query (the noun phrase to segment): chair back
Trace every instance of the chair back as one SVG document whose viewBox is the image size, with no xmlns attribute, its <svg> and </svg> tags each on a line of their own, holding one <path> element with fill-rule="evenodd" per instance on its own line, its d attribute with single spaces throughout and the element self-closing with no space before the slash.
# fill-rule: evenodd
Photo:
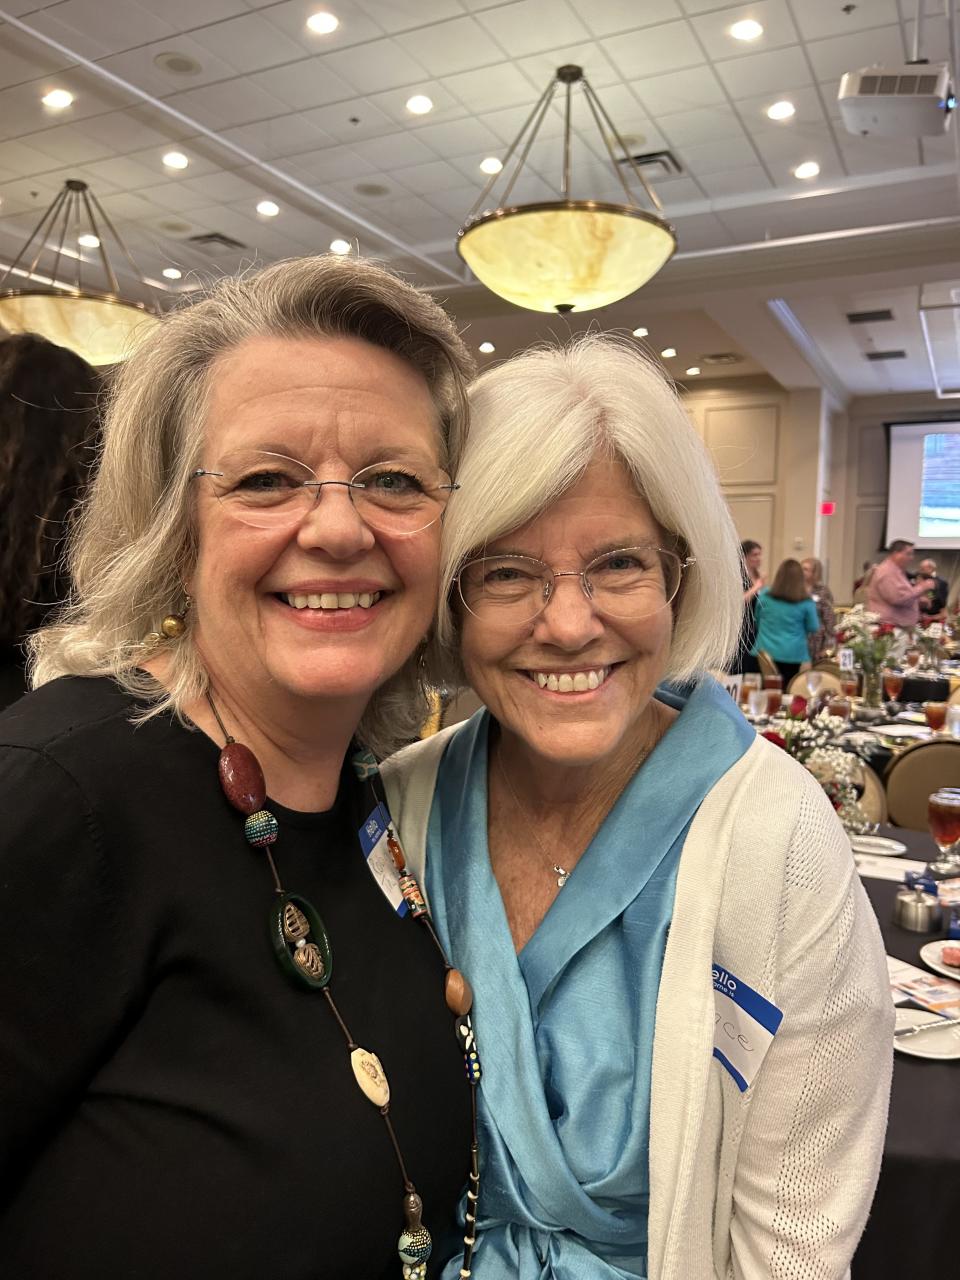
<svg viewBox="0 0 960 1280">
<path fill-rule="evenodd" d="M 888 821 L 888 809 L 887 800 L 882 781 L 875 771 L 870 766 L 863 764 L 862 771 L 864 782 L 864 791 L 859 803 L 867 819 L 873 823 L 884 824 Z"/>
<path fill-rule="evenodd" d="M 767 651 L 762 650 L 758 650 L 757 654 L 758 664 L 762 675 L 771 676 L 775 676 L 779 674 L 779 670 L 775 661 Z"/>
<path fill-rule="evenodd" d="M 937 739 L 915 744 L 895 756 L 888 766 L 884 776 L 889 820 L 892 824 L 914 830 L 922 831 L 927 829 L 927 808 L 929 796 L 941 787 L 960 786 L 960 740 Z"/>
</svg>

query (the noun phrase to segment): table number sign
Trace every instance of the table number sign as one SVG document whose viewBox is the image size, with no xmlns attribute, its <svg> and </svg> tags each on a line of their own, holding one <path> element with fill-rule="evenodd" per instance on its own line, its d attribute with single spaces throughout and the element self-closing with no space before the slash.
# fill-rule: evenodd
<svg viewBox="0 0 960 1280">
<path fill-rule="evenodd" d="M 852 649 L 844 647 L 838 650 L 838 665 L 842 671 L 854 671 L 854 653 Z"/>
</svg>

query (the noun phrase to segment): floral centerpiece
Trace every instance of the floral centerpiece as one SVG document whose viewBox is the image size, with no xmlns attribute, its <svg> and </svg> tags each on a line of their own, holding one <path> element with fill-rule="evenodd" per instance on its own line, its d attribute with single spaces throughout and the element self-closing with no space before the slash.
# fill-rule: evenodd
<svg viewBox="0 0 960 1280">
<path fill-rule="evenodd" d="M 810 721 L 805 718 L 805 708 L 795 705 L 804 699 L 794 699 L 787 718 L 777 730 L 767 730 L 762 735 L 792 755 L 815 777 L 830 800 L 846 830 L 862 833 L 875 827 L 860 804 L 864 781 L 861 763 L 854 754 L 833 745 L 836 738 L 847 729 L 846 720 L 823 711 Z"/>
<path fill-rule="evenodd" d="M 930 670 L 938 670 L 940 660 L 947 655 L 943 643 L 944 639 L 942 624 L 934 623 L 924 627 L 918 626 L 913 637 L 917 648 L 921 651 L 923 668 Z"/>
<path fill-rule="evenodd" d="M 864 704 L 869 707 L 879 707 L 881 700 L 881 674 L 883 668 L 903 646 L 904 642 L 898 630 L 890 624 L 881 622 L 879 617 L 858 605 L 845 615 L 837 631 L 837 646 L 852 650 L 855 662 L 863 675 L 863 694 Z"/>
</svg>

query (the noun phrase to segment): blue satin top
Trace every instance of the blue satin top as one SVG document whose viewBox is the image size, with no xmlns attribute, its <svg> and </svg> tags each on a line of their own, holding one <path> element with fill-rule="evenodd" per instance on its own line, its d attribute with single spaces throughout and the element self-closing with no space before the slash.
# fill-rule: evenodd
<svg viewBox="0 0 960 1280">
<path fill-rule="evenodd" d="M 517 955 L 489 858 L 487 838 L 487 748 L 490 716 L 480 711 L 452 738 L 441 763 L 428 827 L 426 885 L 433 917 L 452 963 L 466 972 L 474 989 L 474 1020 L 483 1075 L 480 1091 L 481 1165 L 479 1238 L 472 1273 L 476 1280 L 645 1280 L 649 1185 L 648 1152 L 651 1067 L 656 1003 L 681 851 L 687 831 L 703 797 L 747 749 L 754 735 L 729 696 L 712 679 L 680 695 L 660 689 L 657 696 L 682 713 L 626 787 L 532 937 Z M 442 1273 L 443 1280 L 458 1280 L 461 1258 L 456 1253 Z"/>
</svg>

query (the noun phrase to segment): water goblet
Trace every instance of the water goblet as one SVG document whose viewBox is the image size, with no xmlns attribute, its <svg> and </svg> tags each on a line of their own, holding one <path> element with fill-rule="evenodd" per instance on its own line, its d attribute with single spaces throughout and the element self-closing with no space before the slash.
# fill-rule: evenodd
<svg viewBox="0 0 960 1280">
<path fill-rule="evenodd" d="M 768 706 L 768 694 L 766 690 L 753 688 L 749 691 L 748 698 L 748 708 L 750 716 L 756 720 L 765 714 Z"/>
<path fill-rule="evenodd" d="M 922 705 L 927 724 L 935 732 L 942 731 L 945 725 L 947 710 L 947 704 L 943 702 L 924 702 Z"/>
<path fill-rule="evenodd" d="M 817 695 L 824 681 L 824 677 L 822 672 L 814 670 L 810 670 L 805 673 L 805 685 L 810 697 L 813 698 Z"/>
<path fill-rule="evenodd" d="M 947 879 L 960 874 L 960 788 L 943 787 L 928 797 L 928 824 L 939 851 L 939 857 L 928 865 L 928 873 L 935 879 Z"/>
</svg>

